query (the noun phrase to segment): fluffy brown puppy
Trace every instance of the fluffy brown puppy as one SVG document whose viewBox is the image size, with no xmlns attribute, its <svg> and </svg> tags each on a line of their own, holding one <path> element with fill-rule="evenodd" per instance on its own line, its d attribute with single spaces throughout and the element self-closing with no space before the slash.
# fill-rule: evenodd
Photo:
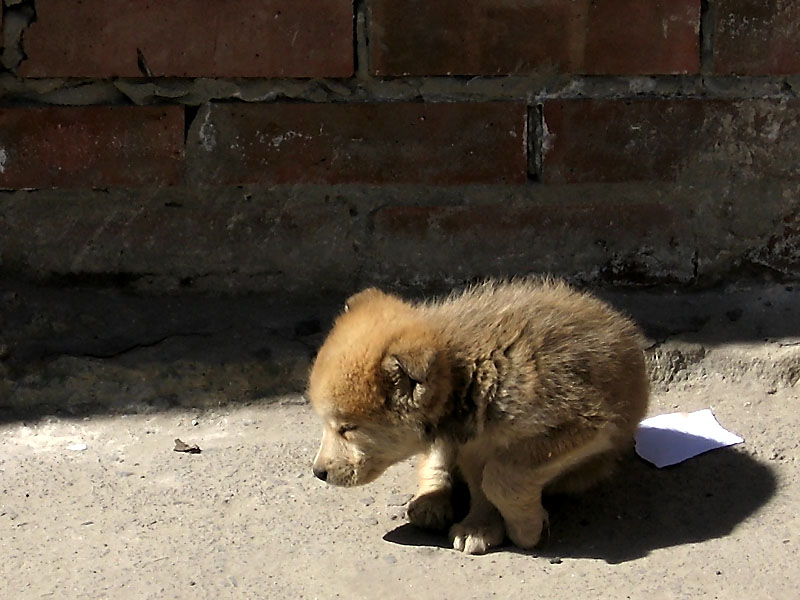
<svg viewBox="0 0 800 600">
<path fill-rule="evenodd" d="M 314 409 L 324 422 L 323 439 L 313 467 L 316 476 L 333 485 L 352 486 L 373 482 L 388 466 L 417 454 L 424 454 L 419 469 L 419 488 L 407 511 L 410 522 L 432 530 L 449 527 L 454 548 L 475 555 L 502 543 L 506 535 L 519 547 L 529 548 L 537 543 L 548 517 L 540 502 L 543 490 L 580 491 L 609 474 L 620 451 L 628 447 L 648 403 L 648 380 L 637 326 L 599 300 L 555 280 L 524 280 L 507 283 L 488 282 L 438 301 L 415 304 L 370 288 L 350 298 L 317 356 L 311 372 L 308 393 Z M 461 521 L 452 525 L 451 486 L 456 468 L 470 487 L 470 513 Z"/>
</svg>

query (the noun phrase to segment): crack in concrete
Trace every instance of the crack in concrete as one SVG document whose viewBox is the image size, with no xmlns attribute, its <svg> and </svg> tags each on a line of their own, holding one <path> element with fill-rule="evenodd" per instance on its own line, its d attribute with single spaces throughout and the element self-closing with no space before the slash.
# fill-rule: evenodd
<svg viewBox="0 0 800 600">
<path fill-rule="evenodd" d="M 701 73 L 713 73 L 714 28 L 716 20 L 716 3 L 708 0 L 701 0 L 701 9 L 699 33 L 700 39 L 700 69 Z"/>
<path fill-rule="evenodd" d="M 369 38 L 368 15 L 369 7 L 365 0 L 354 0 L 354 4 L 355 26 L 353 30 L 354 66 L 354 73 L 357 78 L 365 79 L 369 78 Z"/>
<path fill-rule="evenodd" d="M 24 32 L 37 20 L 34 0 L 23 0 L 15 3 L 6 3 L 6 8 L 3 17 L 3 39 L 2 66 L 9 71 L 16 73 L 22 63 L 27 57 L 24 50 Z"/>
<path fill-rule="evenodd" d="M 691 259 L 692 269 L 692 273 L 691 282 L 697 282 L 699 277 L 699 250 L 695 249 L 693 253 Z"/>
<path fill-rule="evenodd" d="M 140 48 L 137 48 L 137 66 L 142 73 L 145 77 L 152 78 L 153 74 L 151 70 L 148 65 L 146 58 L 143 52 Z"/>
<path fill-rule="evenodd" d="M 153 348 L 158 346 L 167 341 L 178 338 L 207 338 L 211 337 L 221 332 L 207 332 L 205 333 L 173 333 L 165 335 L 155 340 L 137 343 L 116 351 L 108 353 L 85 353 L 78 355 L 73 355 L 84 358 L 99 359 L 104 360 L 118 358 L 122 356 L 139 350 Z M 58 354 L 58 356 L 65 356 L 65 354 Z"/>
</svg>

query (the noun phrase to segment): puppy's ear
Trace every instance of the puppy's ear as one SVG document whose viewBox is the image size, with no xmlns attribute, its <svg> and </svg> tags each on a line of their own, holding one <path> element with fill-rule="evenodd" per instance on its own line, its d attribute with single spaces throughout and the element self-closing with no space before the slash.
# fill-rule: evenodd
<svg viewBox="0 0 800 600">
<path fill-rule="evenodd" d="M 434 349 L 428 348 L 423 348 L 415 351 L 390 355 L 390 362 L 396 363 L 396 367 L 407 377 L 413 382 L 417 384 L 423 384 L 427 382 L 436 357 Z"/>
<path fill-rule="evenodd" d="M 430 348 L 420 348 L 420 349 L 387 355 L 383 360 L 381 365 L 391 384 L 387 401 L 390 407 L 403 412 L 419 408 L 424 405 L 432 390 L 429 379 L 436 360 L 436 352 Z"/>
<path fill-rule="evenodd" d="M 383 292 L 376 288 L 367 288 L 349 297 L 344 304 L 344 312 L 348 312 L 356 307 L 360 304 L 378 299 L 387 296 Z"/>
</svg>

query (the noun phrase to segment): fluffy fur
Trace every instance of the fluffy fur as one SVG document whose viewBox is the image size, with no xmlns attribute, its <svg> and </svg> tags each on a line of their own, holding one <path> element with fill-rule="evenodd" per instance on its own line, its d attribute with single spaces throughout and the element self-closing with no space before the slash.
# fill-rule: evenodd
<svg viewBox="0 0 800 600">
<path fill-rule="evenodd" d="M 324 422 L 322 443 L 314 462 L 314 474 L 333 485 L 353 486 L 372 482 L 390 465 L 420 453 L 419 488 L 407 511 L 410 522 L 432 530 L 448 528 L 455 549 L 476 554 L 502 543 L 506 536 L 519 547 L 530 548 L 537 543 L 548 517 L 540 502 L 543 490 L 579 492 L 609 474 L 619 453 L 630 445 L 636 427 L 646 410 L 649 386 L 637 326 L 602 302 L 557 280 L 489 282 L 437 301 L 415 304 L 371 288 L 350 298 L 318 354 L 310 375 L 308 393 L 313 407 Z M 454 524 L 450 493 L 456 469 L 463 476 L 470 490 L 470 511 L 462 521 Z"/>
</svg>

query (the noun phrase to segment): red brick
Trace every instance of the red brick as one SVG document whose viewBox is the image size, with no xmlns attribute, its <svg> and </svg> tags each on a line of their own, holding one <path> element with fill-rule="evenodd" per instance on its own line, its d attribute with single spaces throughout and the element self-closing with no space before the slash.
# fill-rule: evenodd
<svg viewBox="0 0 800 600">
<path fill-rule="evenodd" d="M 182 182 L 184 113 L 181 107 L 95 107 L 0 108 L 0 187 L 7 189 L 37 188 L 175 185 Z"/>
<path fill-rule="evenodd" d="M 353 71 L 352 0 L 232 0 L 225 2 L 201 0 L 164 0 L 157 2 L 136 2 L 129 0 L 85 0 L 81 2 L 65 2 L 61 0 L 36 0 L 37 20 L 25 34 L 24 46 L 27 57 L 19 71 L 25 77 L 76 77 L 99 78 L 144 76 L 138 60 L 140 51 L 152 75 L 171 77 L 348 77 Z"/>
<path fill-rule="evenodd" d="M 602 74 L 640 74 L 695 73 L 699 71 L 699 40 L 700 0 L 547 0 L 516 2 L 445 0 L 412 0 L 400 3 L 389 0 L 373 0 L 370 5 L 371 71 L 379 76 L 428 75 L 495 75 L 551 69 L 569 73 Z"/>
<path fill-rule="evenodd" d="M 700 22 L 700 0 L 600 0 L 590 3 L 583 72 L 590 74 L 665 74 L 698 73 L 700 66 L 699 30 Z"/>
<path fill-rule="evenodd" d="M 526 107 L 521 103 L 452 103 L 432 104 L 410 103 L 356 104 L 213 104 L 207 114 L 200 113 L 190 133 L 188 150 L 191 179 L 201 184 L 280 183 L 344 183 L 348 182 L 453 184 L 470 183 L 521 183 L 526 181 Z"/>
<path fill-rule="evenodd" d="M 800 3 L 796 0 L 716 0 L 716 19 L 714 33 L 714 48 L 713 69 L 716 74 L 766 75 L 800 74 Z"/>
<path fill-rule="evenodd" d="M 800 102 L 764 100 L 737 101 L 692 99 L 682 100 L 568 100 L 547 102 L 543 109 L 542 172 L 544 182 L 612 182 L 658 180 L 674 180 L 679 177 L 715 178 L 734 174 L 738 177 L 765 177 L 794 178 L 800 176 Z"/>
</svg>

